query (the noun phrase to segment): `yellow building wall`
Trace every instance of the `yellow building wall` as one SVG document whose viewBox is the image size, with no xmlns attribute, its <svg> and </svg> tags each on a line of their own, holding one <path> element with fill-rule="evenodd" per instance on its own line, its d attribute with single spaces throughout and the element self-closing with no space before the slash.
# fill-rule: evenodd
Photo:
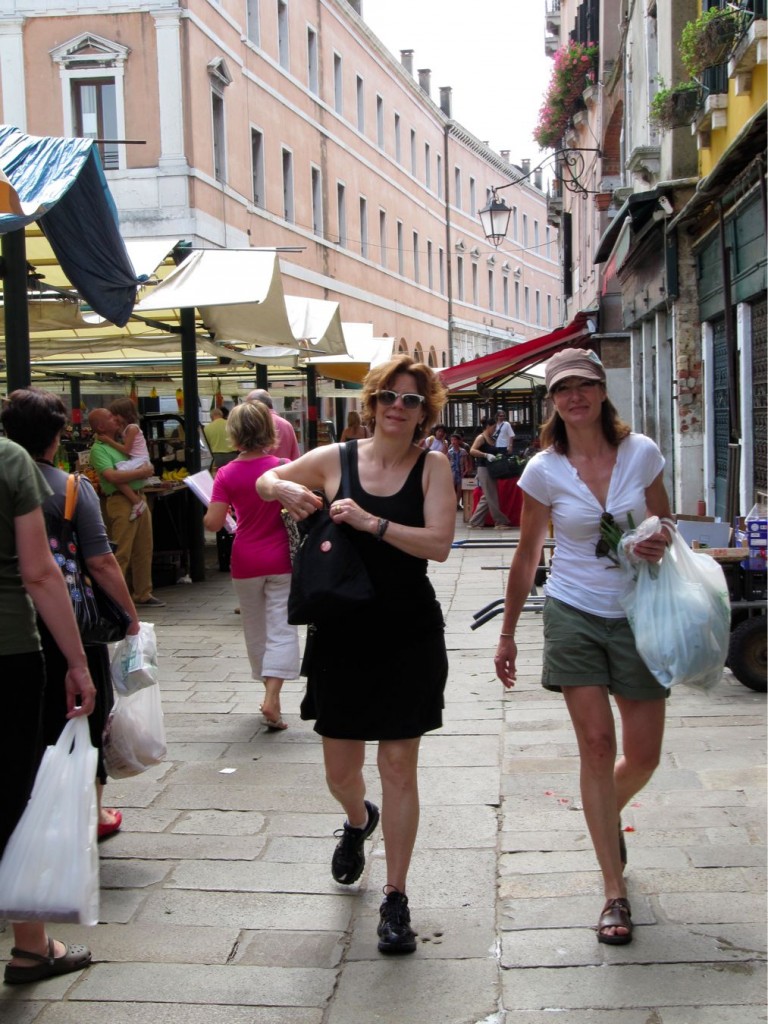
<svg viewBox="0 0 768 1024">
<path fill-rule="evenodd" d="M 735 92 L 735 82 L 732 78 L 729 84 L 727 115 L 727 127 L 711 131 L 709 147 L 705 147 L 700 150 L 700 172 L 703 177 L 707 176 L 717 164 L 727 149 L 736 139 L 745 125 L 761 108 L 766 102 L 768 91 L 768 70 L 766 65 L 757 65 L 752 72 L 752 86 L 749 94 L 737 96 Z"/>
</svg>

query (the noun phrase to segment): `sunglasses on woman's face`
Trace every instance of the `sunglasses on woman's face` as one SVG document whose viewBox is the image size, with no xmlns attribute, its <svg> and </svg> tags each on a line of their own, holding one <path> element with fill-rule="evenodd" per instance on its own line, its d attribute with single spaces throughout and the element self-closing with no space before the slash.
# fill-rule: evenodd
<svg viewBox="0 0 768 1024">
<path fill-rule="evenodd" d="M 595 548 L 595 554 L 597 558 L 609 556 L 611 552 L 611 548 L 608 542 L 601 533 Z M 601 515 L 600 522 L 600 527 L 614 525 L 614 519 L 612 514 L 606 512 Z"/>
<path fill-rule="evenodd" d="M 424 396 L 416 393 L 399 393 L 392 390 L 381 390 L 376 393 L 377 400 L 384 406 L 393 406 L 399 397 L 405 409 L 412 410 L 417 408 L 425 402 Z"/>
</svg>

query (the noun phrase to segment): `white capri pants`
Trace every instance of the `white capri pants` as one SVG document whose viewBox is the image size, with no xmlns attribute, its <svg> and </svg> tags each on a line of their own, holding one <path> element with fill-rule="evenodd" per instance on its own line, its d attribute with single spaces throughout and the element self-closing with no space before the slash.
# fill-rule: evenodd
<svg viewBox="0 0 768 1024">
<path fill-rule="evenodd" d="M 291 579 L 290 573 L 268 576 L 232 580 L 239 603 L 244 635 L 253 678 L 259 680 L 269 677 L 284 679 L 296 679 L 299 674 L 300 664 L 298 628 L 287 623 L 287 604 Z"/>
</svg>

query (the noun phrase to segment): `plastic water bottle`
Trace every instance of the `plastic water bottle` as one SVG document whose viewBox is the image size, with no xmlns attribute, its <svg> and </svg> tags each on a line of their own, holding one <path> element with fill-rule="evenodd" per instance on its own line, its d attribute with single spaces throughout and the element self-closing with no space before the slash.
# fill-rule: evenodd
<svg viewBox="0 0 768 1024">
<path fill-rule="evenodd" d="M 764 503 L 756 503 L 746 517 L 745 522 L 747 537 L 748 553 L 747 566 L 751 571 L 766 571 L 766 554 L 768 546 L 768 506 Z"/>
</svg>

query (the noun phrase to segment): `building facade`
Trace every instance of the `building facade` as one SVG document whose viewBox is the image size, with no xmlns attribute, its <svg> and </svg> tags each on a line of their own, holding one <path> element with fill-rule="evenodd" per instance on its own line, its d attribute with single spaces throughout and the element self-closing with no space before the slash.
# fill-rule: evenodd
<svg viewBox="0 0 768 1024">
<path fill-rule="evenodd" d="M 765 230 L 766 16 L 764 0 L 742 0 L 737 4 L 690 0 L 648 0 L 635 4 L 617 0 L 548 0 L 550 49 L 555 53 L 570 41 L 593 42 L 600 48 L 594 86 L 571 118 L 560 147 L 566 151 L 599 143 L 583 195 L 562 190 L 561 210 L 567 304 L 598 306 L 601 338 L 596 340 L 608 365 L 622 370 L 613 390 L 635 426 L 656 439 L 667 459 L 667 480 L 675 509 L 694 513 L 702 500 L 708 512 L 727 519 L 746 514 L 766 489 Z M 690 51 L 711 6 L 734 18 L 730 42 L 706 65 L 690 70 Z M 660 102 L 679 90 L 694 100 L 666 115 Z M 568 259 L 574 264 L 569 288 Z"/>
<path fill-rule="evenodd" d="M 279 247 L 285 293 L 340 302 L 342 321 L 372 323 L 374 336 L 392 336 L 395 349 L 444 367 L 550 331 L 563 322 L 557 232 L 549 222 L 541 182 L 490 149 L 451 117 L 451 87 L 433 91 L 429 70 L 414 70 L 414 53 L 404 50 L 396 60 L 367 28 L 362 4 L 335 0 L 167 0 L 58 5 L 54 14 L 46 0 L 9 0 L 0 12 L 0 96 L 3 120 L 35 135 L 82 135 L 97 138 L 125 238 L 159 236 L 201 247 Z M 518 233 L 497 251 L 486 242 L 477 217 L 493 186 L 509 185 Z"/>
</svg>

